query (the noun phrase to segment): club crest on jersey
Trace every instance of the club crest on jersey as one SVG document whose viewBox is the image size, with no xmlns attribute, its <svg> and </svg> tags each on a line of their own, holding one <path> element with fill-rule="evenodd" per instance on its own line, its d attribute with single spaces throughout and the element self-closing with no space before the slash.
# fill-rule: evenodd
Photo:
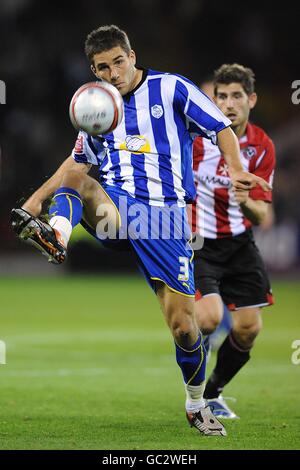
<svg viewBox="0 0 300 470">
<path fill-rule="evenodd" d="M 76 141 L 74 151 L 77 154 L 83 154 L 83 136 L 81 135 L 79 135 Z"/>
<path fill-rule="evenodd" d="M 244 157 L 245 158 L 249 160 L 255 156 L 256 154 L 257 153 L 255 148 L 253 147 L 248 147 L 244 149 L 243 148 L 242 153 Z"/>
<path fill-rule="evenodd" d="M 157 104 L 151 107 L 151 113 L 154 118 L 159 119 L 163 114 L 163 109 L 161 105 L 157 105 Z"/>
<path fill-rule="evenodd" d="M 136 135 L 127 135 L 125 141 L 120 145 L 120 149 L 123 150 L 127 150 L 131 152 L 132 153 L 136 153 L 138 154 L 143 153 L 150 152 L 150 145 L 146 138 L 144 136 Z"/>
</svg>

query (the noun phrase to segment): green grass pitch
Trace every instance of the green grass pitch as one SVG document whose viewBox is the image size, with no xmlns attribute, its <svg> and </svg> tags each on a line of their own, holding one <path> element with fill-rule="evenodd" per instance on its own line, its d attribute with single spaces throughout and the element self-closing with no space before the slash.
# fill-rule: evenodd
<svg viewBox="0 0 300 470">
<path fill-rule="evenodd" d="M 300 449 L 300 366 L 291 364 L 292 342 L 300 337 L 300 283 L 273 282 L 277 305 L 264 311 L 264 328 L 257 341 L 251 360 L 226 389 L 225 395 L 237 397 L 234 409 L 242 418 L 238 421 L 226 422 L 228 438 L 204 437 L 186 424 L 184 413 L 184 392 L 180 371 L 175 362 L 173 342 L 161 314 L 155 297 L 142 278 L 118 277 L 63 277 L 55 279 L 0 279 L 1 308 L 0 315 L 0 337 L 7 345 L 7 365 L 0 365 L 0 449 L 162 449 Z"/>
</svg>

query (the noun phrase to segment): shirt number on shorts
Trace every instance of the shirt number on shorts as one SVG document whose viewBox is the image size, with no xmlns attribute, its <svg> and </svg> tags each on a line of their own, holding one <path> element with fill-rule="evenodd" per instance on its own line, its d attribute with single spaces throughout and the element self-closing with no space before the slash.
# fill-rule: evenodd
<svg viewBox="0 0 300 470">
<path fill-rule="evenodd" d="M 181 281 L 188 281 L 189 279 L 189 258 L 180 256 L 179 258 L 180 268 L 180 273 L 178 276 L 178 280 Z"/>
</svg>

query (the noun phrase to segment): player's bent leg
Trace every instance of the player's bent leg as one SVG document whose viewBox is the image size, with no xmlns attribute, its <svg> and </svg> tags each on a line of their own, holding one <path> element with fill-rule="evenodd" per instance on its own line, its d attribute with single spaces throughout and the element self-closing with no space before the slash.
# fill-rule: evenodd
<svg viewBox="0 0 300 470">
<path fill-rule="evenodd" d="M 210 408 L 203 398 L 203 394 L 205 383 L 205 368 L 206 360 L 205 349 L 202 342 L 202 336 L 196 322 L 194 312 L 194 298 L 185 296 L 170 290 L 167 286 L 162 283 L 157 283 L 157 295 L 167 323 L 171 331 L 175 341 L 176 355 L 177 362 L 182 372 L 184 380 L 186 393 L 186 416 L 188 421 L 191 426 L 196 428 L 201 434 L 225 436 L 226 432 L 222 424 L 214 417 Z"/>
<path fill-rule="evenodd" d="M 114 232 L 119 231 L 120 219 L 118 211 L 115 205 L 99 183 L 98 181 L 88 175 L 80 173 L 74 170 L 69 170 L 64 175 L 62 181 L 62 187 L 67 188 L 71 188 L 79 193 L 83 207 L 83 217 L 86 222 L 93 229 L 97 230 L 98 225 L 104 220 L 104 226 L 113 227 Z"/>
</svg>

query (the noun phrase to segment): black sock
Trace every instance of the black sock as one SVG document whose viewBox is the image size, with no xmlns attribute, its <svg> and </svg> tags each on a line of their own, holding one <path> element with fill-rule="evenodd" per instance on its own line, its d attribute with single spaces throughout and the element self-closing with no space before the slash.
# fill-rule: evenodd
<svg viewBox="0 0 300 470">
<path fill-rule="evenodd" d="M 204 393 L 204 398 L 209 399 L 218 397 L 227 383 L 231 380 L 250 358 L 250 349 L 245 350 L 240 346 L 234 338 L 231 331 L 221 346 L 217 355 L 217 363 L 206 385 Z"/>
</svg>

